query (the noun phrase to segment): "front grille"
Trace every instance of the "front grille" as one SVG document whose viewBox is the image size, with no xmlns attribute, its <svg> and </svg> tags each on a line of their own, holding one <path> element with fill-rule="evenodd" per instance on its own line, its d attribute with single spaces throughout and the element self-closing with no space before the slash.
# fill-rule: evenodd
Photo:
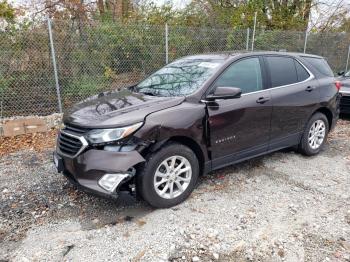
<svg viewBox="0 0 350 262">
<path fill-rule="evenodd" d="M 68 156 L 73 157 L 77 156 L 77 155 L 83 151 L 83 150 L 87 145 L 87 143 L 83 135 L 84 134 L 89 131 L 88 129 L 69 126 L 66 125 L 64 129 L 59 133 L 58 140 L 58 145 L 60 152 Z"/>
<path fill-rule="evenodd" d="M 342 96 L 340 100 L 340 111 L 344 113 L 350 113 L 350 96 Z"/>
</svg>

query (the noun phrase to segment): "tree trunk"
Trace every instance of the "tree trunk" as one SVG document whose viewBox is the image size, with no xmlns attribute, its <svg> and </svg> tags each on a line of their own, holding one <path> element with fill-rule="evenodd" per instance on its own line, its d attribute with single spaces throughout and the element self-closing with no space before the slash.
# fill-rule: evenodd
<svg viewBox="0 0 350 262">
<path fill-rule="evenodd" d="M 307 30 L 309 22 L 311 10 L 312 2 L 312 0 L 306 0 L 304 6 L 304 10 L 302 16 L 303 14 L 303 19 L 305 22 L 305 30 Z"/>
<path fill-rule="evenodd" d="M 118 19 L 122 19 L 123 15 L 123 0 L 117 0 L 115 4 L 116 7 L 115 8 L 116 15 Z"/>
<path fill-rule="evenodd" d="M 98 0 L 98 2 L 97 2 L 100 15 L 103 15 L 105 12 L 104 5 L 104 1 L 102 0 Z"/>
</svg>

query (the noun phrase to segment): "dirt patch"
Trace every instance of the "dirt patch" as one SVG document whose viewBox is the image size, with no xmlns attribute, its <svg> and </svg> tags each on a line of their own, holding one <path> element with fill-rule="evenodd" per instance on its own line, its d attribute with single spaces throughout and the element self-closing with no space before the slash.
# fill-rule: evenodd
<svg viewBox="0 0 350 262">
<path fill-rule="evenodd" d="M 33 150 L 37 152 L 41 152 L 50 148 L 54 148 L 58 129 L 52 129 L 48 132 L 42 133 L 36 133 L 16 136 L 14 137 L 0 137 L 0 156 L 2 156 L 19 151 L 24 150 Z"/>
</svg>

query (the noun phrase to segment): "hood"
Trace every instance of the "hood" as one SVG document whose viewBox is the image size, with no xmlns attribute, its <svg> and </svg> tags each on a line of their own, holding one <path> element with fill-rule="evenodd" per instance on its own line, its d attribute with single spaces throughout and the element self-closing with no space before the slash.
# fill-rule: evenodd
<svg viewBox="0 0 350 262">
<path fill-rule="evenodd" d="M 183 97 L 163 97 L 151 96 L 140 93 L 134 93 L 127 89 L 120 91 L 115 91 L 102 93 L 96 96 L 91 97 L 77 104 L 70 110 L 64 114 L 63 121 L 66 124 L 81 126 L 91 128 L 103 128 L 124 126 L 144 121 L 145 117 L 151 113 L 175 106 L 182 103 L 185 98 Z"/>
</svg>

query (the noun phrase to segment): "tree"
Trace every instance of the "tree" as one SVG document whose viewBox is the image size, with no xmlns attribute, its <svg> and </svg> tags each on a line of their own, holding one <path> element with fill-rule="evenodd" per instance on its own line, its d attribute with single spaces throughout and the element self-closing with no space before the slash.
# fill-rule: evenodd
<svg viewBox="0 0 350 262">
<path fill-rule="evenodd" d="M 203 9 L 211 19 L 212 23 L 223 25 L 236 28 L 245 27 L 253 27 L 253 20 L 255 12 L 257 12 L 258 18 L 259 26 L 268 29 L 298 30 L 302 30 L 306 29 L 312 5 L 312 0 L 307 0 L 303 1 L 297 0 L 273 0 L 269 1 L 263 0 L 247 0 L 243 1 L 229 0 L 194 0 L 197 2 L 203 7 Z"/>
<path fill-rule="evenodd" d="M 99 12 L 99 16 L 103 18 L 103 19 L 107 19 L 111 18 L 113 20 L 111 21 L 121 20 L 127 18 L 128 18 L 129 13 L 132 12 L 133 8 L 132 1 L 130 0 L 97 0 L 96 2 L 97 8 Z"/>
<path fill-rule="evenodd" d="M 344 17 L 342 20 L 341 24 L 339 28 L 340 31 L 348 32 L 349 34 L 350 30 L 350 18 Z"/>
<path fill-rule="evenodd" d="M 4 20 L 9 23 L 14 21 L 15 19 L 15 9 L 9 4 L 8 4 L 6 0 L 2 0 L 4 1 L 0 1 L 0 21 L 3 20 Z"/>
<path fill-rule="evenodd" d="M 320 32 L 339 31 L 346 31 L 346 25 L 349 18 L 349 11 L 350 6 L 347 6 L 345 0 L 333 0 L 331 1 L 319 2 L 314 6 L 314 10 L 318 15 L 312 18 L 309 25 L 310 29 L 314 31 Z"/>
</svg>

